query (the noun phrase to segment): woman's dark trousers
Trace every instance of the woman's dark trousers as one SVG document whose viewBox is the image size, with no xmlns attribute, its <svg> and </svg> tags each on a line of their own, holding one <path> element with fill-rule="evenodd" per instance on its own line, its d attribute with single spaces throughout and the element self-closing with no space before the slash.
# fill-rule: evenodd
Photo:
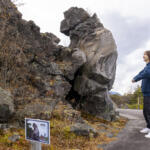
<svg viewBox="0 0 150 150">
<path fill-rule="evenodd" d="M 144 96 L 143 103 L 143 114 L 146 121 L 147 127 L 148 128 L 150 128 L 150 96 Z"/>
</svg>

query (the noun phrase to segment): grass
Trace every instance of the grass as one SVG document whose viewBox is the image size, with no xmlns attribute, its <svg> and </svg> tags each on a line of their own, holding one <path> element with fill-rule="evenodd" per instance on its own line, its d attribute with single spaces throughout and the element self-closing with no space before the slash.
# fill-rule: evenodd
<svg viewBox="0 0 150 150">
<path fill-rule="evenodd" d="M 140 104 L 138 107 L 138 104 L 127 104 L 128 108 L 131 109 L 138 109 L 139 106 L 139 109 L 143 109 L 143 104 Z"/>
<path fill-rule="evenodd" d="M 125 125 L 127 121 L 127 119 L 123 118 L 121 118 L 115 121 L 111 122 L 106 121 L 95 117 L 88 114 L 82 113 L 82 117 L 87 121 L 87 123 L 98 130 L 104 129 L 107 131 L 102 133 L 97 137 L 95 138 L 88 137 L 78 136 L 73 133 L 70 132 L 70 126 L 74 123 L 70 121 L 61 117 L 58 117 L 58 113 L 56 116 L 54 114 L 50 121 L 51 122 L 50 126 L 51 130 L 51 138 L 50 136 L 51 141 L 51 145 L 42 145 L 42 150 L 71 150 L 75 149 L 84 150 L 97 150 L 97 145 L 100 144 L 106 144 L 112 141 L 117 140 L 116 136 L 111 138 L 107 136 L 107 133 L 112 133 L 116 135 L 120 132 L 120 131 Z M 30 143 L 27 141 L 25 139 L 24 129 L 10 129 L 6 131 L 0 130 L 0 150 L 29 150 L 30 148 Z M 9 141 L 8 137 L 13 135 L 15 134 L 19 134 L 21 139 L 17 141 L 13 143 L 14 142 Z M 98 125 L 101 123 L 106 124 L 106 127 L 100 126 Z M 98 149 L 101 150 L 103 149 Z"/>
</svg>

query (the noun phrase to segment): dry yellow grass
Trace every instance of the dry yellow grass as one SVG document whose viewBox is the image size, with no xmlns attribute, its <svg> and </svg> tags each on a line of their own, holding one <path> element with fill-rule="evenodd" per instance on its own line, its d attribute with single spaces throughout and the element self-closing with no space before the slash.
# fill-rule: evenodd
<svg viewBox="0 0 150 150">
<path fill-rule="evenodd" d="M 51 145 L 42 145 L 42 150 L 101 150 L 97 148 L 98 143 L 99 144 L 106 144 L 118 138 L 114 137 L 111 138 L 107 136 L 107 133 L 114 133 L 116 136 L 123 127 L 124 128 L 125 125 L 127 121 L 127 119 L 123 118 L 121 118 L 115 121 L 111 122 L 96 118 L 90 115 L 82 114 L 82 117 L 88 121 L 86 122 L 98 130 L 105 129 L 106 131 L 107 132 L 102 132 L 99 136 L 95 138 L 78 136 L 73 133 L 70 133 L 70 129 L 69 125 L 73 124 L 74 123 L 66 119 L 53 115 L 53 116 L 50 121 L 51 121 Z M 1 131 L 0 134 L 0 150 L 29 150 L 30 146 L 29 142 L 25 140 L 25 138 L 24 129 L 11 129 L 7 131 Z M 20 140 L 13 143 L 7 139 L 10 136 L 14 134 L 19 134 L 21 138 L 20 139 Z M 98 124 L 103 123 L 107 125 L 106 127 L 100 126 Z"/>
</svg>

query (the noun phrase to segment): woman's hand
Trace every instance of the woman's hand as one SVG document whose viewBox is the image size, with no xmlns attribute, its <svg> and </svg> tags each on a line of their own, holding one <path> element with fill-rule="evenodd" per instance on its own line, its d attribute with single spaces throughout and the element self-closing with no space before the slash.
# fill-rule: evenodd
<svg viewBox="0 0 150 150">
<path fill-rule="evenodd" d="M 136 80 L 132 79 L 132 83 L 136 82 L 134 81 Z"/>
</svg>

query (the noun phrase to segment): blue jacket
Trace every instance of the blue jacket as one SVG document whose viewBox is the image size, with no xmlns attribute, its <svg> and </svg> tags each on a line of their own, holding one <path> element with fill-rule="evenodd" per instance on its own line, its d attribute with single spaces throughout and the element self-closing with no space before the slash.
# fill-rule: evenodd
<svg viewBox="0 0 150 150">
<path fill-rule="evenodd" d="M 137 75 L 133 78 L 136 82 L 142 79 L 141 90 L 143 94 L 143 96 L 150 96 L 150 62 L 148 63 L 147 63 L 143 70 L 138 73 L 138 75 Z"/>
</svg>

